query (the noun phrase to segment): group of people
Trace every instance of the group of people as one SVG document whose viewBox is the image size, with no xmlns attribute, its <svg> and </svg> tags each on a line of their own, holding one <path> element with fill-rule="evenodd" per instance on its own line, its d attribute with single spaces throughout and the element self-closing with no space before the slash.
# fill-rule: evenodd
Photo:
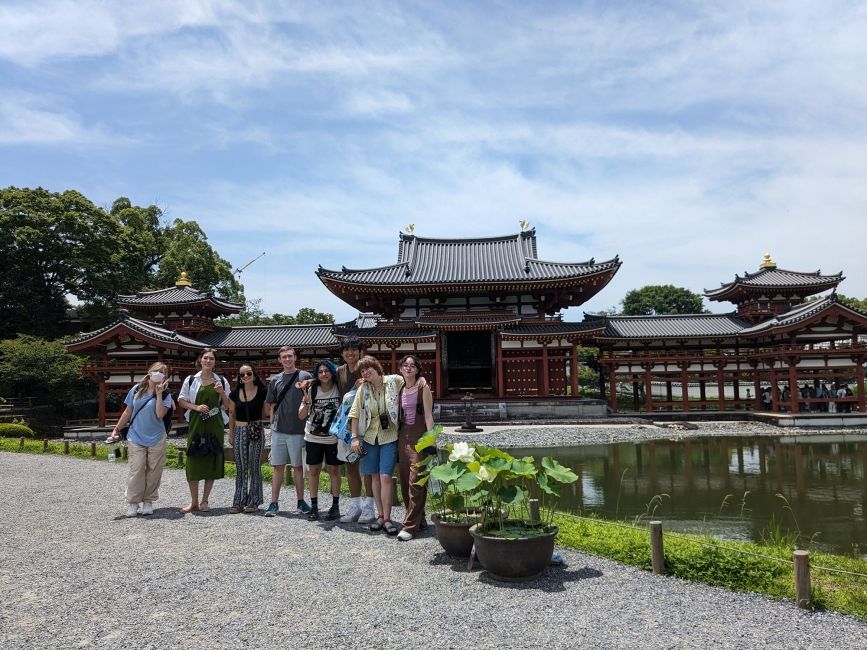
<svg viewBox="0 0 867 650">
<path fill-rule="evenodd" d="M 829 388 L 827 384 L 813 386 L 806 384 L 800 387 L 796 387 L 798 407 L 799 412 L 851 412 L 851 401 L 845 399 L 853 397 L 853 393 L 847 384 L 840 383 Z M 778 391 L 781 410 L 787 410 L 791 402 L 791 390 L 787 385 Z M 762 389 L 761 398 L 764 410 L 772 410 L 772 388 L 768 386 Z"/>
<path fill-rule="evenodd" d="M 266 443 L 264 422 L 270 422 L 271 444 L 269 461 L 273 468 L 270 501 L 264 516 L 272 517 L 278 514 L 281 488 L 287 464 L 293 468 L 297 511 L 314 521 L 323 517 L 345 523 L 358 522 L 408 542 L 425 526 L 426 487 L 415 485 L 418 478 L 416 443 L 425 432 L 433 428 L 433 400 L 417 355 L 408 355 L 399 361 L 399 375 L 385 375 L 378 359 L 363 355 L 359 339 L 350 336 L 341 341 L 342 366 L 337 367 L 329 358 L 318 362 L 311 373 L 297 368 L 294 348 L 285 345 L 277 352 L 282 371 L 265 383 L 251 364 L 241 365 L 235 387 L 215 372 L 216 351 L 206 348 L 197 359 L 197 373 L 184 379 L 177 401 L 188 423 L 186 476 L 191 499 L 181 512 L 210 511 L 209 498 L 216 480 L 224 477 L 225 431 L 236 463 L 236 485 L 230 513 L 256 513 L 265 502 L 260 460 Z M 166 433 L 162 419 L 174 403 L 168 389 L 168 368 L 160 361 L 149 368 L 146 377 L 130 389 L 124 401 L 125 408 L 107 442 L 117 441 L 121 429 L 128 424 L 129 470 L 125 495 L 128 517 L 152 514 L 166 458 Z M 392 520 L 392 475 L 397 464 L 406 513 L 401 528 Z M 352 443 L 343 445 L 330 429 L 341 408 L 347 409 Z M 323 465 L 330 478 L 331 503 L 326 512 L 319 513 L 319 481 Z M 349 493 L 349 507 L 340 515 L 341 467 L 345 467 Z M 310 503 L 305 500 L 304 466 L 306 456 Z"/>
</svg>

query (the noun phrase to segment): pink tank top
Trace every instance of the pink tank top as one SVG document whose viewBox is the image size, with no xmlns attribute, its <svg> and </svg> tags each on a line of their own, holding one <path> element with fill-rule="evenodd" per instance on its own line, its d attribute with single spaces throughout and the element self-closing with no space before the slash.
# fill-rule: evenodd
<svg viewBox="0 0 867 650">
<path fill-rule="evenodd" d="M 404 422 L 409 425 L 415 424 L 416 418 L 416 410 L 418 402 L 418 390 L 409 393 L 404 390 L 401 396 L 401 406 L 403 413 Z"/>
</svg>

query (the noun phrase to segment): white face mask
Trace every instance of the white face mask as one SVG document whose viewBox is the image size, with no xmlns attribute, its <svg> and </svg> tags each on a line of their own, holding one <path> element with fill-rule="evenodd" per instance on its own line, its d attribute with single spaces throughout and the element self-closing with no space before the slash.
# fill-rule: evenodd
<svg viewBox="0 0 867 650">
<path fill-rule="evenodd" d="M 154 371 L 150 373 L 150 378 L 154 383 L 158 383 L 162 382 L 165 377 L 164 373 L 158 371 Z"/>
</svg>

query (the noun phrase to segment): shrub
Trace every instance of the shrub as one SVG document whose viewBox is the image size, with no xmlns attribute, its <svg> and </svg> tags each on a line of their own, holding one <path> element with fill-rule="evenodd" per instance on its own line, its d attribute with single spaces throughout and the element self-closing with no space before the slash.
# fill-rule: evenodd
<svg viewBox="0 0 867 650">
<path fill-rule="evenodd" d="M 18 438 L 22 437 L 29 438 L 33 438 L 35 434 L 33 430 L 23 424 L 9 423 L 0 423 L 0 438 L 6 437 L 7 438 Z"/>
</svg>

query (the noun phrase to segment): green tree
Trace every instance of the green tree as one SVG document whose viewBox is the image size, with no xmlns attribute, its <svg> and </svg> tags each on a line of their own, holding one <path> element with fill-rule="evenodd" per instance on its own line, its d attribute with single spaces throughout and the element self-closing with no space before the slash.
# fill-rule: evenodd
<svg viewBox="0 0 867 650">
<path fill-rule="evenodd" d="M 83 358 L 69 352 L 60 341 L 51 341 L 28 335 L 20 335 L 13 339 L 0 340 L 0 394 L 9 397 L 36 397 L 39 402 L 61 404 L 68 403 L 87 395 L 92 396 L 93 388 L 92 383 L 80 374 L 81 369 L 85 362 Z"/>
<path fill-rule="evenodd" d="M 4 316 L 0 326 L 0 339 L 26 333 L 51 338 L 61 336 L 69 298 L 73 297 L 82 303 L 78 308 L 96 325 L 114 311 L 115 295 L 174 285 L 181 271 L 187 271 L 196 288 L 230 300 L 243 300 L 243 288 L 233 276 L 230 264 L 211 247 L 205 234 L 196 222 L 177 219 L 171 224 L 164 224 L 162 211 L 157 206 L 135 207 L 125 196 L 116 200 L 108 212 L 73 190 L 55 194 L 41 188 L 10 188 L 0 189 L 0 251 L 7 263 L 0 280 L 0 307 Z"/>
<path fill-rule="evenodd" d="M 647 285 L 639 289 L 633 289 L 627 293 L 622 302 L 624 315 L 653 315 L 676 314 L 708 313 L 703 307 L 703 300 L 701 296 L 689 290 L 671 285 Z"/>
<path fill-rule="evenodd" d="M 860 299 L 843 295 L 841 294 L 836 294 L 839 301 L 848 306 L 853 308 L 862 310 L 867 311 L 867 298 L 863 299 Z"/>
<path fill-rule="evenodd" d="M 255 299 L 247 302 L 244 310 L 237 315 L 223 318 L 216 321 L 218 325 L 227 327 L 251 325 L 282 325 L 305 324 L 326 324 L 335 322 L 332 314 L 319 312 L 309 307 L 300 308 L 296 316 L 275 313 L 269 316 L 264 311 L 261 306 L 261 300 Z"/>
</svg>

